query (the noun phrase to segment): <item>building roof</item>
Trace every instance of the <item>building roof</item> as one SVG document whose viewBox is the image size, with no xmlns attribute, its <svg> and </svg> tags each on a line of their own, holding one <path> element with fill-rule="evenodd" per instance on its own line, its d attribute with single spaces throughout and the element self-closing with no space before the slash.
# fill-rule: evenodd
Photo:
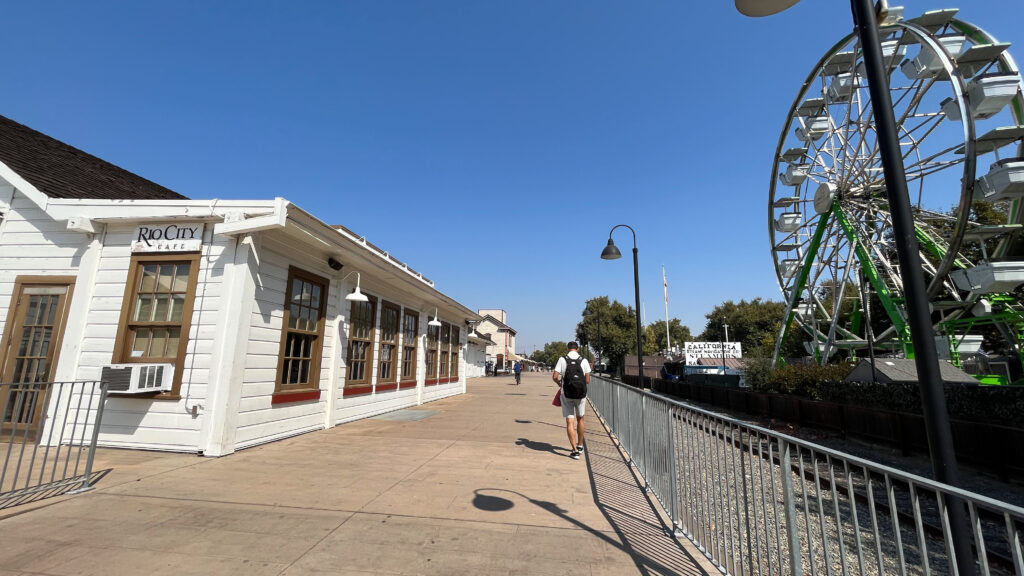
<svg viewBox="0 0 1024 576">
<path fill-rule="evenodd" d="M 918 382 L 915 359 L 880 358 L 875 361 L 875 373 L 878 381 L 883 383 L 896 382 Z M 941 377 L 945 383 L 978 384 L 978 381 L 962 370 L 954 366 L 948 361 L 940 360 L 939 365 Z M 851 371 L 844 380 L 848 382 L 870 382 L 872 378 L 870 359 L 862 359 Z"/>
<path fill-rule="evenodd" d="M 98 199 L 179 200 L 188 198 L 173 191 L 5 117 L 0 114 L 0 160 L 42 193 L 51 198 Z"/>
<path fill-rule="evenodd" d="M 482 321 L 489 322 L 495 325 L 498 331 L 508 331 L 515 335 L 516 331 L 499 320 L 492 316 L 488 314 L 484 314 Z"/>
<path fill-rule="evenodd" d="M 745 367 L 744 359 L 738 358 L 724 358 L 726 369 L 743 370 Z M 697 361 L 697 365 L 704 366 L 722 366 L 724 360 L 720 358 L 699 358 Z"/>
</svg>

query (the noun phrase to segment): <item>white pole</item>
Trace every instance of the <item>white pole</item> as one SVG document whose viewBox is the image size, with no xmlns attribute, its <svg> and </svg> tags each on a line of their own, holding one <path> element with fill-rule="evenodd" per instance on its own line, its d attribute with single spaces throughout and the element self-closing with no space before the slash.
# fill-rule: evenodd
<svg viewBox="0 0 1024 576">
<path fill-rule="evenodd" d="M 665 273 L 664 265 L 662 265 L 664 291 L 665 311 L 666 333 L 666 347 L 667 351 L 671 351 L 670 330 L 668 307 L 667 280 Z"/>
</svg>

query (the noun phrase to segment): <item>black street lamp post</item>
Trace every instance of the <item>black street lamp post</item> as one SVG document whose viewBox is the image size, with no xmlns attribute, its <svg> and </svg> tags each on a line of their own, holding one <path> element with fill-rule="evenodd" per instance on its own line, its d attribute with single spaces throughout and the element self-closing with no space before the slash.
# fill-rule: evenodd
<svg viewBox="0 0 1024 576">
<path fill-rule="evenodd" d="M 596 365 L 592 368 L 597 372 L 597 365 L 600 365 L 601 353 L 601 325 L 600 308 L 596 306 L 593 311 L 586 310 L 583 312 L 583 316 L 596 316 L 597 332 L 597 346 L 595 347 L 596 359 Z"/>
<path fill-rule="evenodd" d="M 958 470 L 942 379 L 940 372 L 924 277 L 920 272 L 922 267 L 907 188 L 906 177 L 889 88 L 887 67 L 884 67 L 876 13 L 871 0 L 850 0 L 854 23 L 863 53 L 864 70 L 876 127 L 877 144 L 882 164 L 885 185 L 907 308 L 908 322 L 914 349 L 923 413 L 933 472 L 936 480 L 954 486 L 959 485 Z M 952 497 L 949 504 L 951 532 L 958 569 L 961 574 L 974 574 L 974 563 L 970 543 L 970 531 L 964 503 Z M 741 13 L 751 16 L 763 16 L 773 14 L 796 4 L 799 0 L 735 0 L 736 7 Z"/>
<path fill-rule="evenodd" d="M 601 259 L 612 260 L 617 259 L 621 257 L 621 253 L 614 244 L 611 236 L 615 229 L 622 227 L 628 228 L 633 233 L 633 257 L 636 324 L 637 350 L 638 369 L 639 381 L 641 389 L 645 388 L 644 381 L 643 365 L 642 342 L 642 331 L 640 313 L 640 303 L 638 273 L 638 251 L 636 245 L 636 236 L 635 231 L 630 226 L 623 224 L 619 224 L 610 229 L 608 243 L 601 254 Z"/>
</svg>

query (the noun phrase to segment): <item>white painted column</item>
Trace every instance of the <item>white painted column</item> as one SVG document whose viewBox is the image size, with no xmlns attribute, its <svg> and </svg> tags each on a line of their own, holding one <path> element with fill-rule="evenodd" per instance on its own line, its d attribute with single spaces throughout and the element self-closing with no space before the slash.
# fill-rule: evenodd
<svg viewBox="0 0 1024 576">
<path fill-rule="evenodd" d="M 208 391 L 200 435 L 200 448 L 206 456 L 221 456 L 234 452 L 239 408 L 255 294 L 255 279 L 258 273 L 258 264 L 255 254 L 257 247 L 251 234 L 236 240 L 231 262 L 225 265 L 225 275 L 220 309 L 217 318 L 216 342 L 220 345 L 212 352 Z"/>
<path fill-rule="evenodd" d="M 423 397 L 425 386 L 425 381 L 427 377 L 426 370 L 426 346 L 427 338 L 426 336 L 428 328 L 426 324 L 428 315 L 426 312 L 420 312 L 418 325 L 419 329 L 417 337 L 417 359 L 416 372 L 417 376 L 416 397 L 417 406 L 423 404 Z"/>
<path fill-rule="evenodd" d="M 96 279 L 106 234 L 106 228 L 104 224 L 100 231 L 93 236 L 79 262 L 78 271 L 69 306 L 60 353 L 60 358 L 53 377 L 57 381 L 67 381 L 81 379 L 99 379 L 99 372 L 84 376 L 78 374 L 80 354 L 86 329 L 89 325 L 88 316 L 96 284 Z"/>
<path fill-rule="evenodd" d="M 325 338 L 331 342 L 331 357 L 329 361 L 329 373 L 326 404 L 325 428 L 333 428 L 337 423 L 336 410 L 338 399 L 342 392 L 343 381 L 342 376 L 341 356 L 345 351 L 343 327 L 346 311 L 344 307 L 347 301 L 343 299 L 346 293 L 341 282 L 331 280 L 331 298 L 334 302 L 335 312 L 332 329 L 325 332 Z"/>
</svg>

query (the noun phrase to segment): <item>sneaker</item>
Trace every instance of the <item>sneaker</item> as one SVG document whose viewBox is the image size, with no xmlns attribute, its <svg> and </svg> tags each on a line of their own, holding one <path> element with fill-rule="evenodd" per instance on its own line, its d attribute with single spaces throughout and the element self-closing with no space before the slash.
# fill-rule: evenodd
<svg viewBox="0 0 1024 576">
<path fill-rule="evenodd" d="M 575 460 L 579 460 L 580 458 L 580 454 L 578 451 L 574 450 L 570 453 L 570 457 Z"/>
<path fill-rule="evenodd" d="M 576 451 L 580 453 L 581 455 L 584 451 L 584 446 L 581 444 L 576 447 Z"/>
</svg>

